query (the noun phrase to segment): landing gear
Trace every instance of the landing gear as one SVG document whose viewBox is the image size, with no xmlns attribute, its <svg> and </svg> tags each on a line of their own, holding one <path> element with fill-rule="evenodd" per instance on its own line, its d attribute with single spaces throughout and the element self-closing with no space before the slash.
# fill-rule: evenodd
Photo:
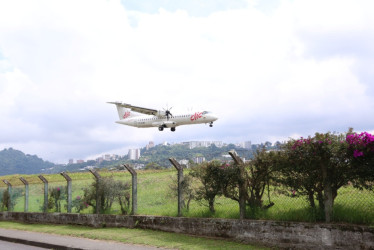
<svg viewBox="0 0 374 250">
<path fill-rule="evenodd" d="M 176 128 L 175 127 L 171 127 L 171 131 L 174 132 L 175 132 Z"/>
<path fill-rule="evenodd" d="M 158 131 L 163 131 L 164 127 L 162 126 L 161 125 L 158 129 L 160 130 Z"/>
<path fill-rule="evenodd" d="M 209 126 L 212 127 L 213 127 L 213 122 L 210 122 Z"/>
</svg>

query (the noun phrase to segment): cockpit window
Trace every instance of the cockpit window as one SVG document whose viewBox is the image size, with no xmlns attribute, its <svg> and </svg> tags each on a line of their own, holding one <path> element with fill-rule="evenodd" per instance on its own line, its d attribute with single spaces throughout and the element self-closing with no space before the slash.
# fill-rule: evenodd
<svg viewBox="0 0 374 250">
<path fill-rule="evenodd" d="M 207 111 L 203 111 L 202 115 L 205 115 L 210 113 L 212 112 Z"/>
</svg>

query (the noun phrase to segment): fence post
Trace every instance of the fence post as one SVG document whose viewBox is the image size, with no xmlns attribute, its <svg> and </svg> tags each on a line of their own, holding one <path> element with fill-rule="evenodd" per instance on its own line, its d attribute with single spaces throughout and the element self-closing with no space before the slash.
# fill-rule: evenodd
<svg viewBox="0 0 374 250">
<path fill-rule="evenodd" d="M 237 154 L 235 150 L 230 150 L 228 153 L 233 159 L 236 165 L 238 166 L 240 174 L 239 185 L 239 202 L 240 216 L 240 220 L 245 219 L 246 213 L 246 202 L 247 190 L 245 174 L 244 163 L 240 157 Z"/>
<path fill-rule="evenodd" d="M 46 213 L 48 209 L 48 181 L 41 175 L 38 176 L 40 180 L 44 183 L 44 199 L 43 212 L 45 212 Z"/>
<path fill-rule="evenodd" d="M 13 210 L 12 201 L 11 194 L 12 196 L 12 187 L 11 183 L 4 179 L 3 181 L 7 186 L 8 195 L 9 195 L 8 211 L 12 211 Z"/>
<path fill-rule="evenodd" d="M 183 192 L 182 188 L 183 176 L 183 167 L 173 158 L 169 158 L 169 160 L 176 169 L 178 172 L 178 215 L 179 217 L 182 216 L 183 200 Z"/>
<path fill-rule="evenodd" d="M 135 170 L 127 164 L 122 165 L 131 173 L 132 177 L 132 208 L 131 215 L 135 215 L 137 212 L 137 174 Z"/>
<path fill-rule="evenodd" d="M 72 179 L 64 172 L 59 173 L 66 179 L 67 183 L 67 212 L 70 213 L 71 213 L 72 196 Z"/>
<path fill-rule="evenodd" d="M 25 195 L 24 212 L 28 212 L 28 208 L 29 192 L 29 185 L 27 181 L 22 177 L 18 178 L 22 181 L 25 186 Z"/>
<path fill-rule="evenodd" d="M 97 181 L 96 194 L 96 214 L 100 214 L 101 199 L 100 194 L 100 183 L 101 177 L 99 173 L 95 171 L 90 169 L 89 171 L 93 174 Z"/>
</svg>

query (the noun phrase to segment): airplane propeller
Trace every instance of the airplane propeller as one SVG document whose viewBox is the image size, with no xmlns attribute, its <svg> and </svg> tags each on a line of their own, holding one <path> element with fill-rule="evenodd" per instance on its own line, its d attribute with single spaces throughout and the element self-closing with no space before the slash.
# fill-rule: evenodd
<svg viewBox="0 0 374 250">
<path fill-rule="evenodd" d="M 167 118 L 168 121 L 170 117 L 173 118 L 173 116 L 171 112 L 170 111 L 172 108 L 173 107 L 169 108 L 167 107 L 166 109 L 164 108 L 166 118 Z"/>
</svg>

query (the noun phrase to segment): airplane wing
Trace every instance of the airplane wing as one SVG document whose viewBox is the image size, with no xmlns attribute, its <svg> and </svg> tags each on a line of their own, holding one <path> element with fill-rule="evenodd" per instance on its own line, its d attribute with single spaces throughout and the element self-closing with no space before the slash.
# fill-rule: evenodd
<svg viewBox="0 0 374 250">
<path fill-rule="evenodd" d="M 154 109 L 150 109 L 136 106 L 133 106 L 129 104 L 118 102 L 108 102 L 108 103 L 117 105 L 123 107 L 131 109 L 133 111 L 144 114 L 151 115 L 158 115 L 159 113 L 158 111 Z"/>
</svg>

